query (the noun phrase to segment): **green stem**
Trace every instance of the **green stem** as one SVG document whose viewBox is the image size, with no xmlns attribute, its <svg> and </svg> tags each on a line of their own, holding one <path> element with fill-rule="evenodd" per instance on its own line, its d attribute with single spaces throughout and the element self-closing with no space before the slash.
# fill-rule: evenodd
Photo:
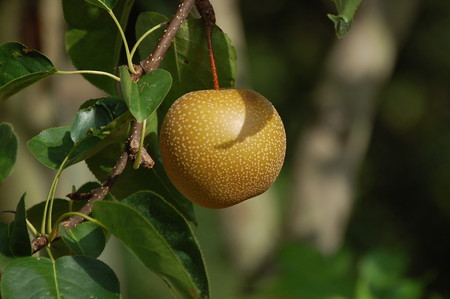
<svg viewBox="0 0 450 299">
<path fill-rule="evenodd" d="M 26 221 L 28 228 L 33 234 L 35 236 L 39 236 L 39 232 L 37 230 L 33 225 L 27 218 Z"/>
<path fill-rule="evenodd" d="M 83 218 L 96 224 L 101 227 L 106 228 L 102 223 L 95 219 L 87 215 L 77 212 L 65 212 L 67 213 L 62 214 L 55 223 L 48 237 L 49 243 L 51 243 L 55 237 L 58 230 L 58 228 L 60 224 L 65 218 L 73 216 L 78 216 Z"/>
<path fill-rule="evenodd" d="M 72 152 L 75 147 L 74 147 L 65 158 L 61 164 L 53 180 L 49 191 L 46 200 L 43 217 L 42 219 L 41 232 L 43 234 L 45 234 L 47 228 L 47 233 L 51 232 L 52 226 L 51 228 L 52 218 L 52 213 L 57 184 L 58 184 L 59 178 L 64 168 L 64 166 L 68 160 Z"/>
<path fill-rule="evenodd" d="M 126 54 L 129 71 L 134 74 L 136 74 L 136 72 L 134 68 L 132 60 L 132 56 L 130 54 L 129 46 L 124 32 L 120 23 L 114 14 L 114 12 L 109 8 L 105 6 L 106 9 L 115 23 L 118 29 L 122 39 L 124 46 Z"/>
<path fill-rule="evenodd" d="M 120 82 L 120 78 L 110 73 L 101 71 L 89 70 L 68 71 L 61 71 L 59 70 L 55 73 L 57 74 L 66 75 L 79 74 L 83 74 L 102 75 L 107 76 L 115 80 Z"/>
<path fill-rule="evenodd" d="M 140 165 L 141 156 L 142 152 L 143 145 L 145 137 L 146 125 L 146 120 L 144 120 L 142 124 L 142 130 L 140 140 L 139 148 L 134 162 L 133 167 L 134 169 L 138 169 Z"/>
<path fill-rule="evenodd" d="M 138 48 L 138 47 L 145 38 L 152 33 L 163 26 L 167 24 L 167 22 L 163 22 L 155 26 L 144 33 L 137 41 L 133 47 L 130 53 L 131 57 L 133 57 Z"/>
<path fill-rule="evenodd" d="M 55 260 L 51 251 L 49 247 L 49 246 L 46 247 L 47 253 L 49 256 L 49 258 L 52 260 L 53 264 Z M 55 276 L 56 278 L 56 275 Z"/>
</svg>

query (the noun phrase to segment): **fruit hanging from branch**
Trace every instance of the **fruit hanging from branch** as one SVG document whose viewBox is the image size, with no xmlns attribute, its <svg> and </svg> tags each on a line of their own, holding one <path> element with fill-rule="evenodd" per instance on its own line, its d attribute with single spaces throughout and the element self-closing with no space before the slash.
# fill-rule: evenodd
<svg viewBox="0 0 450 299">
<path fill-rule="evenodd" d="M 286 146 L 286 136 L 282 120 L 273 106 L 265 97 L 254 91 L 246 89 L 221 89 L 196 91 L 188 93 L 178 99 L 169 110 L 163 122 L 160 135 L 161 155 L 164 167 L 170 179 L 180 192 L 193 202 L 204 207 L 217 209 L 231 206 L 258 195 L 267 190 L 277 178 L 284 161 Z"/>
</svg>

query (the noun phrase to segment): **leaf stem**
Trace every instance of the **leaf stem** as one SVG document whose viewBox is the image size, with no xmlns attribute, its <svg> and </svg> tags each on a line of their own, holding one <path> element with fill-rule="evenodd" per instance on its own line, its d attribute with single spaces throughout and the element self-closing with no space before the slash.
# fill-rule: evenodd
<svg viewBox="0 0 450 299">
<path fill-rule="evenodd" d="M 138 47 L 145 38 L 152 33 L 158 29 L 162 27 L 168 23 L 169 22 L 164 22 L 155 26 L 144 33 L 137 41 L 133 47 L 130 53 L 131 58 L 133 57 L 138 48 Z"/>
<path fill-rule="evenodd" d="M 120 78 L 110 73 L 101 71 L 89 70 L 68 71 L 63 71 L 59 70 L 55 73 L 57 74 L 66 75 L 79 74 L 83 74 L 102 75 L 107 76 L 115 80 L 120 82 Z"/>
<path fill-rule="evenodd" d="M 26 221 L 28 228 L 33 234 L 35 236 L 39 236 L 39 233 L 32 223 L 27 219 L 26 220 Z"/>
<path fill-rule="evenodd" d="M 47 196 L 42 219 L 41 229 L 41 233 L 43 234 L 48 233 L 50 232 L 52 228 L 51 224 L 52 220 L 52 214 L 54 199 L 59 178 L 64 168 L 64 166 L 68 160 L 73 150 L 74 149 L 72 149 L 62 162 L 53 180 Z"/>
<path fill-rule="evenodd" d="M 132 74 L 136 74 L 136 70 L 134 68 L 132 60 L 132 56 L 131 56 L 128 43 L 125 34 L 121 25 L 114 13 L 109 7 L 105 6 L 106 9 L 118 28 L 120 34 L 123 42 L 126 54 L 128 66 L 129 69 Z"/>
</svg>

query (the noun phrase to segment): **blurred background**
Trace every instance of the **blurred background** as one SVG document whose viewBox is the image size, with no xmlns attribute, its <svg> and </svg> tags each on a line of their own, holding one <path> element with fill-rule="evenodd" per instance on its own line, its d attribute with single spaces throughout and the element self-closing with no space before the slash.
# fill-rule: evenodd
<svg viewBox="0 0 450 299">
<path fill-rule="evenodd" d="M 223 211 L 196 208 L 199 224 L 195 229 L 206 259 L 213 298 L 288 298 L 303 299 L 346 298 L 369 299 L 420 298 L 437 299 L 450 298 L 450 108 L 450 2 L 443 0 L 362 0 L 351 30 L 344 39 L 338 40 L 326 13 L 336 13 L 333 1 L 213 0 L 218 24 L 231 38 L 238 52 L 238 87 L 252 87 L 272 101 L 284 121 L 288 138 L 287 156 L 283 170 L 273 188 L 259 197 Z M 20 139 L 18 160 L 12 174 L 0 187 L 0 210 L 13 210 L 23 192 L 27 192 L 27 206 L 45 200 L 54 173 L 38 163 L 27 151 L 25 142 L 47 127 L 70 124 L 80 104 L 90 98 L 100 97 L 102 93 L 78 76 L 52 76 L 0 104 L 0 121 L 11 123 Z M 59 70 L 73 69 L 64 51 L 64 24 L 60 2 L 52 0 L 0 0 L 0 42 L 19 41 L 46 54 Z M 102 257 L 118 274 L 125 299 L 171 298 L 164 284 L 140 264 L 117 242 L 111 239 Z M 73 188 L 95 179 L 81 162 L 64 172 L 57 193 L 61 198 Z M 131 25 L 139 12 L 150 10 L 172 15 L 178 0 L 136 0 Z M 10 215 L 0 215 L 1 222 L 10 222 Z"/>
</svg>

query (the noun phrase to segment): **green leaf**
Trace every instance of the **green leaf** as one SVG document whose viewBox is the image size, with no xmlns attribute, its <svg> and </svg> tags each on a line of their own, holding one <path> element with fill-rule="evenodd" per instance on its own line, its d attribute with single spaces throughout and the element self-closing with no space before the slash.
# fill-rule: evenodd
<svg viewBox="0 0 450 299">
<path fill-rule="evenodd" d="M 207 276 L 201 252 L 189 226 L 181 215 L 160 197 L 151 192 L 139 192 L 120 202 L 95 202 L 92 214 L 116 237 L 149 269 L 156 273 L 172 288 L 179 298 L 209 298 L 209 294 Z"/>
<path fill-rule="evenodd" d="M 12 130 L 12 126 L 5 123 L 0 123 L 0 145 L 1 143 L 0 150 L 0 183 L 9 175 L 15 163 L 16 159 L 18 145 L 18 141 L 16 136 Z"/>
<path fill-rule="evenodd" d="M 123 199 L 138 191 L 145 190 L 150 190 L 160 195 L 169 202 L 185 217 L 191 222 L 196 223 L 194 211 L 192 202 L 185 198 L 172 184 L 165 174 L 162 164 L 158 161 L 152 169 L 140 168 L 136 170 L 130 165 L 127 166 L 112 188 L 111 193 L 119 200 Z M 102 153 L 96 154 L 86 161 L 89 168 L 99 181 L 104 181 L 112 169 L 123 148 L 118 144 L 108 146 Z M 154 153 L 149 153 L 154 157 Z"/>
<path fill-rule="evenodd" d="M 1 283 L 2 299 L 8 299 L 63 298 L 68 299 L 91 298 L 103 299 L 120 298 L 120 288 L 118 279 L 112 270 L 105 264 L 101 261 L 85 256 L 65 256 L 53 262 L 47 258 L 28 257 L 15 259 L 9 263 L 2 275 Z"/>
<path fill-rule="evenodd" d="M 85 159 L 88 154 L 92 152 L 92 148 L 100 142 L 101 138 L 97 136 L 90 136 L 75 144 L 72 140 L 70 134 L 70 127 L 65 126 L 63 127 L 57 127 L 48 129 L 43 131 L 28 141 L 28 148 L 36 159 L 46 166 L 53 169 L 57 169 L 60 167 L 67 157 L 68 158 L 64 165 L 64 169 Z"/>
<path fill-rule="evenodd" d="M 86 108 L 81 108 L 77 113 L 72 123 L 70 133 L 72 141 L 76 143 L 85 138 L 89 131 L 98 135 L 102 135 L 102 129 L 108 125 L 114 120 L 128 111 L 128 109 L 124 101 L 118 98 L 110 97 L 96 99 L 87 102 L 88 104 Z"/>
<path fill-rule="evenodd" d="M 106 241 L 106 237 L 105 233 L 101 227 L 96 224 L 92 222 L 85 222 L 80 224 L 76 227 L 69 230 L 61 226 L 59 228 L 62 238 L 65 244 L 77 255 L 83 255 L 92 257 L 97 258 L 103 251 L 105 247 Z"/>
<path fill-rule="evenodd" d="M 9 229 L 9 247 L 14 256 L 31 256 L 31 245 L 26 221 L 25 200 L 25 193 L 21 198 L 17 206 L 15 216 L 15 220 L 10 224 Z"/>
<path fill-rule="evenodd" d="M 138 82 L 133 82 L 128 71 L 125 67 L 120 67 L 120 73 L 122 90 L 126 102 L 129 108 L 131 113 L 137 120 L 141 122 L 150 116 L 158 107 L 162 102 L 170 89 L 172 83 L 172 79 L 170 73 L 162 69 L 158 69 L 146 74 L 139 79 Z"/>
<path fill-rule="evenodd" d="M 333 21 L 337 37 L 340 38 L 344 37 L 346 33 L 350 30 L 352 23 L 353 19 L 357 9 L 361 2 L 361 0 L 333 0 L 335 3 L 337 9 L 338 15 L 328 14 L 328 17 Z"/>
<path fill-rule="evenodd" d="M 117 0 L 84 0 L 88 3 L 104 9 L 106 8 L 111 9 L 113 9 L 115 6 L 117 2 Z"/>
<path fill-rule="evenodd" d="M 65 168 L 84 160 L 97 153 L 110 144 L 115 143 L 121 143 L 126 137 L 126 133 L 128 130 L 128 121 L 130 117 L 128 113 L 124 113 L 112 121 L 108 125 L 107 122 L 125 110 L 124 104 L 120 105 L 118 99 L 109 103 L 111 98 L 106 98 L 96 102 L 97 109 L 105 108 L 109 116 L 103 113 L 97 118 L 98 114 L 88 115 L 95 120 L 85 123 L 77 116 L 71 128 L 67 126 L 52 128 L 43 131 L 28 141 L 28 147 L 30 151 L 41 163 L 50 168 L 54 169 L 58 169 L 67 157 L 64 167 Z M 90 129 L 93 122 L 92 134 L 83 134 Z M 73 139 L 78 140 L 75 144 Z"/>
<path fill-rule="evenodd" d="M 46 56 L 34 50 L 30 50 L 25 46 L 16 42 L 8 42 L 0 45 L 0 101 L 5 99 L 34 83 L 51 75 L 57 71 L 57 70 Z"/>
<path fill-rule="evenodd" d="M 9 239 L 8 235 L 9 235 L 8 225 L 3 223 L 0 223 L 0 273 L 3 272 L 7 264 L 12 260 L 13 260 L 14 256 L 9 247 Z"/>
<path fill-rule="evenodd" d="M 111 73 L 115 73 L 115 68 L 120 64 L 119 60 L 122 47 L 122 40 L 118 30 L 114 22 L 106 11 L 99 7 L 93 6 L 84 1 L 78 0 L 63 0 L 63 11 L 67 26 L 65 39 L 66 49 L 75 67 L 80 70 L 98 70 Z M 84 77 L 94 85 L 105 91 L 111 95 L 116 95 L 116 83 L 113 79 L 104 76 L 84 75 Z M 135 0 L 125 0 L 118 2 L 113 11 L 124 29 L 125 28 L 130 10 Z"/>
<path fill-rule="evenodd" d="M 172 87 L 167 97 L 161 106 L 165 112 L 177 98 L 190 91 L 196 90 L 209 89 L 213 88 L 211 68 L 208 54 L 203 21 L 199 19 L 189 19 L 182 24 L 160 67 L 170 72 L 173 79 Z M 213 43 L 220 86 L 224 88 L 234 87 L 236 74 L 236 52 L 229 39 L 217 26 L 213 31 Z M 149 29 L 167 20 L 166 16 L 151 12 L 141 13 L 136 24 L 136 35 L 140 37 Z M 147 57 L 158 43 L 162 30 L 148 36 L 139 47 L 139 51 L 141 58 Z"/>
</svg>

